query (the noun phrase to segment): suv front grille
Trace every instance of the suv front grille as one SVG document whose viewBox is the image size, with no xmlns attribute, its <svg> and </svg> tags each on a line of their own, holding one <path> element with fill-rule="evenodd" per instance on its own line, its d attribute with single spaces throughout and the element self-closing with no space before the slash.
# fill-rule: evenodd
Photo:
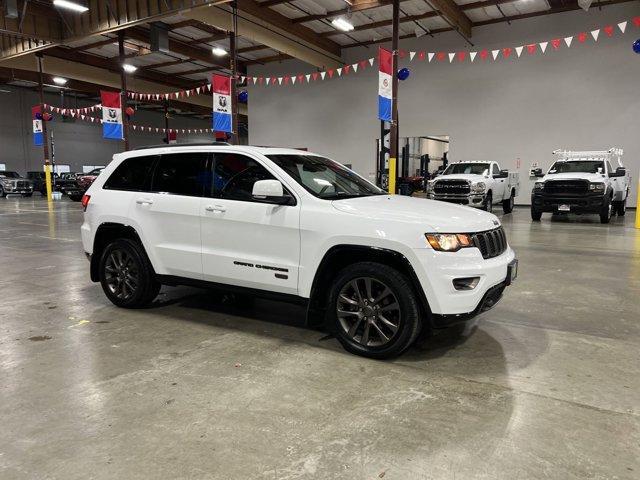
<svg viewBox="0 0 640 480">
<path fill-rule="evenodd" d="M 16 188 L 27 188 L 28 184 L 28 182 L 26 181 L 16 181 Z"/>
<path fill-rule="evenodd" d="M 439 194 L 470 194 L 470 187 L 469 183 L 465 180 L 441 180 L 435 182 L 434 187 L 434 193 Z"/>
<path fill-rule="evenodd" d="M 589 182 L 585 180 L 552 180 L 545 182 L 544 189 L 545 193 L 553 195 L 581 195 L 587 193 L 589 189 Z"/>
<path fill-rule="evenodd" d="M 507 247 L 507 241 L 506 236 L 502 227 L 499 227 L 495 229 L 483 232 L 476 233 L 471 235 L 472 239 L 473 245 L 479 249 L 484 259 L 494 258 L 504 253 Z"/>
</svg>

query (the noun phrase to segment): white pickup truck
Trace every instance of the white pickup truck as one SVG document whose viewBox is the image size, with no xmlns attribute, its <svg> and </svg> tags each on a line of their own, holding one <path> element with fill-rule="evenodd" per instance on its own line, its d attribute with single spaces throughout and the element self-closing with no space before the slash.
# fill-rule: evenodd
<svg viewBox="0 0 640 480">
<path fill-rule="evenodd" d="M 502 203 L 504 213 L 509 213 L 513 210 L 514 200 L 519 191 L 519 173 L 502 170 L 497 162 L 483 161 L 462 161 L 449 165 L 440 177 L 427 183 L 427 194 L 430 199 L 466 205 L 483 209 L 491 212 L 495 203 Z"/>
<path fill-rule="evenodd" d="M 531 197 L 531 212 L 532 220 L 539 221 L 543 212 L 557 213 L 598 214 L 602 223 L 609 223 L 612 214 L 623 216 L 626 210 L 626 202 L 630 191 L 631 179 L 621 160 L 623 149 L 612 148 L 605 151 L 572 151 L 554 150 L 557 159 L 545 175 L 540 168 L 533 171 L 531 175 L 542 178 L 534 184 Z M 612 165 L 612 161 L 617 163 L 616 169 Z"/>
</svg>

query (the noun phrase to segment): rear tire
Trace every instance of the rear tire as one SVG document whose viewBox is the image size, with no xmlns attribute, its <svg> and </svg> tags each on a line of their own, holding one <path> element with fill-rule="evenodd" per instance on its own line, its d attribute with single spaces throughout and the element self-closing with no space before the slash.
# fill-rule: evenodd
<svg viewBox="0 0 640 480">
<path fill-rule="evenodd" d="M 531 209 L 531 215 L 532 221 L 540 221 L 542 216 L 542 212 L 536 209 L 532 206 Z"/>
<path fill-rule="evenodd" d="M 514 192 L 512 191 L 510 196 L 509 199 L 502 201 L 503 211 L 506 215 L 507 214 L 511 213 L 513 211 L 514 203 Z"/>
<path fill-rule="evenodd" d="M 408 278 L 397 270 L 387 265 L 374 262 L 360 262 L 348 266 L 341 271 L 334 280 L 329 296 L 328 313 L 330 324 L 343 347 L 351 353 L 375 359 L 386 359 L 400 355 L 413 344 L 421 329 L 420 310 L 416 293 Z"/>
<path fill-rule="evenodd" d="M 100 258 L 99 269 L 100 282 L 107 298 L 115 305 L 124 308 L 141 308 L 146 306 L 154 300 L 160 291 L 161 285 L 157 281 L 151 264 L 142 246 L 137 242 L 127 239 L 119 239 L 109 244 L 104 250 Z"/>
<path fill-rule="evenodd" d="M 483 209 L 488 212 L 491 213 L 493 208 L 492 195 L 490 192 L 487 195 Z"/>
<path fill-rule="evenodd" d="M 604 202 L 600 212 L 600 220 L 602 224 L 607 224 L 609 223 L 614 210 L 614 206 L 611 197 L 607 196 Z"/>
<path fill-rule="evenodd" d="M 617 203 L 616 208 L 616 214 L 621 217 L 625 216 L 626 210 L 626 199 L 622 201 Z"/>
</svg>

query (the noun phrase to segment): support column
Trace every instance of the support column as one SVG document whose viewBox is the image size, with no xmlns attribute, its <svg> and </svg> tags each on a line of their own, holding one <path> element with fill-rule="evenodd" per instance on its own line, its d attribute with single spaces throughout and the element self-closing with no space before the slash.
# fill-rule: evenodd
<svg viewBox="0 0 640 480">
<path fill-rule="evenodd" d="M 43 78 L 42 57 L 42 53 L 37 54 L 39 77 L 39 91 L 40 109 L 42 116 L 43 155 L 44 156 L 45 176 L 47 199 L 48 203 L 52 201 L 52 176 L 48 144 L 47 123 L 44 119 L 44 112 L 45 114 L 44 105 Z"/>
<path fill-rule="evenodd" d="M 230 48 L 231 83 L 231 89 L 232 115 L 232 131 L 231 144 L 238 144 L 239 142 L 237 103 L 237 2 L 232 2 L 232 30 L 229 34 Z"/>
<path fill-rule="evenodd" d="M 390 147 L 389 170 L 389 194 L 396 194 L 397 163 L 398 153 L 398 111 L 397 107 L 398 87 L 398 80 L 397 76 L 398 62 L 399 24 L 399 6 L 400 0 L 393 0 L 392 35 L 392 119 L 390 127 Z"/>
<path fill-rule="evenodd" d="M 118 30 L 118 37 L 119 59 L 119 66 L 121 73 L 121 104 L 123 127 L 124 150 L 129 151 L 129 121 L 126 114 L 127 104 L 127 92 L 126 73 L 123 67 L 125 61 L 124 38 L 124 30 Z"/>
</svg>

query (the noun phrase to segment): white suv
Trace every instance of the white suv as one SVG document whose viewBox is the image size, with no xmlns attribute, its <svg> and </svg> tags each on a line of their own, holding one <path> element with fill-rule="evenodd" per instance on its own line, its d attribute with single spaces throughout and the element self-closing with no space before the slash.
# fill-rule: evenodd
<svg viewBox="0 0 640 480">
<path fill-rule="evenodd" d="M 339 163 L 317 155 L 297 150 L 208 144 L 154 147 L 118 154 L 86 192 L 82 202 L 86 212 L 81 230 L 84 248 L 91 261 L 91 280 L 101 283 L 107 297 L 117 306 L 131 308 L 145 306 L 156 297 L 161 285 L 190 284 L 276 297 L 308 305 L 308 323 L 321 324 L 334 333 L 348 351 L 377 359 L 399 355 L 411 345 L 422 328 L 440 328 L 465 321 L 493 306 L 517 274 L 517 260 L 495 215 L 461 206 L 402 196 L 390 196 Z"/>
</svg>

